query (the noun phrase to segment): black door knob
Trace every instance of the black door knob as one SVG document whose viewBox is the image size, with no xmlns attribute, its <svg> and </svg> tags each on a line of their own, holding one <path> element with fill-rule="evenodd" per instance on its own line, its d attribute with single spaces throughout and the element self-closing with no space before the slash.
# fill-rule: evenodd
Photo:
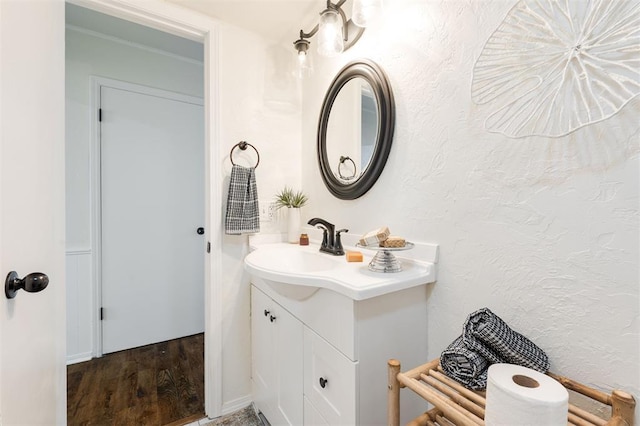
<svg viewBox="0 0 640 426">
<path fill-rule="evenodd" d="M 8 299 L 11 299 L 15 297 L 18 290 L 23 289 L 28 292 L 33 293 L 41 291 L 46 288 L 49 282 L 49 279 L 47 275 L 43 273 L 37 272 L 29 274 L 22 279 L 19 278 L 17 272 L 11 271 L 7 276 L 5 282 L 5 294 Z"/>
<path fill-rule="evenodd" d="M 328 380 L 322 377 L 320 377 L 319 380 L 320 386 L 324 389 L 326 386 L 328 382 Z"/>
<path fill-rule="evenodd" d="M 198 235 L 203 235 L 205 231 L 206 230 L 202 227 L 197 228 L 197 231 L 196 231 Z"/>
</svg>

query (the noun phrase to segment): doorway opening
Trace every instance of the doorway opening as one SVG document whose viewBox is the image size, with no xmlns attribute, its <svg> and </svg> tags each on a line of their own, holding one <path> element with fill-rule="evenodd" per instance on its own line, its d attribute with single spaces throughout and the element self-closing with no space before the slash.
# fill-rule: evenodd
<svg viewBox="0 0 640 426">
<path fill-rule="evenodd" d="M 98 355 L 184 337 L 204 332 L 204 262 L 205 258 L 204 221 L 204 115 L 201 98 L 134 84 L 93 77 L 96 102 L 93 109 L 98 111 L 99 131 L 93 148 L 99 167 L 99 184 L 93 188 L 98 202 L 93 234 L 97 243 L 94 261 L 99 273 L 96 292 L 100 319 L 97 337 Z"/>
<path fill-rule="evenodd" d="M 102 78 L 128 81 L 169 93 L 176 93 L 185 98 L 174 102 L 193 109 L 195 98 L 206 99 L 204 48 L 203 44 L 68 3 L 66 7 L 67 69 L 66 107 L 67 115 L 66 183 L 67 189 L 67 363 L 73 364 L 131 347 L 160 344 L 157 337 L 130 341 L 105 348 L 103 317 L 111 315 L 119 316 L 118 308 L 103 306 L 105 293 L 104 248 L 103 232 L 107 231 L 110 238 L 124 228 L 123 223 L 112 222 L 107 230 L 103 219 L 104 189 L 103 173 L 107 168 L 116 182 L 116 196 L 125 188 L 134 187 L 133 175 L 124 176 L 124 164 L 112 161 L 108 166 L 102 163 L 101 152 L 89 143 L 92 138 L 100 138 L 103 129 L 96 103 L 102 89 L 92 90 L 91 79 Z M 200 228 L 208 228 L 210 207 L 204 204 L 209 197 L 205 176 L 209 175 L 207 158 L 209 146 L 204 114 L 201 100 L 199 116 L 201 121 L 200 144 L 201 175 L 195 187 L 201 220 L 189 226 L 196 239 L 196 252 L 190 253 L 188 259 L 199 258 L 199 265 L 187 265 L 188 270 L 198 269 L 200 289 L 194 298 L 208 305 L 200 308 L 201 328 L 206 328 L 209 295 L 205 294 L 205 283 L 211 275 L 205 250 L 209 236 L 200 234 Z M 125 151 L 110 152 L 114 160 L 130 159 L 133 154 L 140 156 L 130 164 L 140 166 L 142 176 L 150 177 L 150 181 L 162 180 L 152 172 L 170 168 L 171 160 L 158 166 L 129 142 L 124 144 Z M 138 259 L 128 263 L 122 255 L 111 275 L 123 274 L 118 281 L 124 282 L 125 278 L 136 277 L 111 298 L 116 301 L 129 301 L 139 288 L 141 272 L 122 271 L 123 261 L 128 265 L 145 264 Z M 124 330 L 136 328 L 158 305 L 150 296 L 160 293 L 153 288 L 138 293 L 143 302 L 138 315 L 134 313 L 112 334 L 119 338 Z M 157 200 L 163 192 L 161 186 L 152 191 L 141 190 L 138 197 L 135 192 L 129 193 L 130 200 L 111 198 L 108 203 L 116 210 L 109 215 L 121 219 L 131 211 L 129 202 L 141 199 L 148 192 L 158 191 L 146 200 Z M 139 106 L 140 113 L 163 97 L 155 93 L 145 93 L 120 87 L 115 93 L 129 98 L 119 100 L 121 106 L 130 106 L 132 95 L 145 106 Z M 152 265 L 164 266 L 174 262 L 170 252 L 169 259 L 159 259 L 156 252 L 141 270 L 147 269 L 149 281 L 158 282 L 152 276 Z M 166 307 L 157 309 L 169 317 L 173 314 L 176 298 L 170 294 L 164 293 L 159 295 Z M 185 332 L 167 336 L 166 340 L 200 335 L 204 349 L 206 337 L 200 329 L 187 327 Z M 119 255 L 127 245 L 125 237 L 109 251 Z M 209 404 L 208 415 L 216 416 L 220 404 Z M 136 220 L 143 227 L 154 221 L 145 219 L 143 211 Z M 172 234 L 165 224 L 156 229 L 156 234 Z M 135 21 L 145 12 L 129 10 Z M 136 234 L 135 227 L 122 233 L 123 237 Z M 145 256 L 149 250 L 139 250 L 138 256 Z M 182 285 L 173 277 L 174 288 Z M 220 400 L 220 395 L 213 394 L 213 401 Z M 142 123 L 152 129 L 158 128 L 152 124 Z M 215 392 L 220 387 L 209 382 Z M 152 333 L 147 330 L 142 333 L 145 337 Z M 167 154 L 170 160 L 175 158 L 175 154 Z M 159 321 L 149 320 L 148 326 Z M 97 83 L 92 87 L 106 87 Z M 169 275 L 165 270 L 159 276 Z M 156 249 L 157 243 L 149 242 Z M 126 203 L 126 208 L 117 209 Z M 157 211 L 166 209 L 155 207 Z"/>
</svg>

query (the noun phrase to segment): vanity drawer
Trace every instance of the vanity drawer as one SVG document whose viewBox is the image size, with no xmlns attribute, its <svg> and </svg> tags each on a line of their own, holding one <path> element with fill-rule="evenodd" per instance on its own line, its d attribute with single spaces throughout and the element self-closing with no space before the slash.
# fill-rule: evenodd
<svg viewBox="0 0 640 426">
<path fill-rule="evenodd" d="M 307 397 L 304 397 L 304 426 L 332 426 L 326 421 L 315 407 L 309 401 Z"/>
<path fill-rule="evenodd" d="M 356 379 L 358 363 L 350 360 L 309 328 L 305 327 L 304 332 L 304 395 L 317 411 L 314 417 L 320 416 L 330 425 L 356 425 Z"/>
<path fill-rule="evenodd" d="M 355 314 L 354 301 L 345 296 L 327 289 L 319 289 L 311 295 L 300 299 L 296 299 L 283 296 L 282 292 L 296 286 L 292 284 L 276 283 L 253 276 L 252 281 L 253 285 L 259 289 L 291 313 L 306 325 L 317 333 L 351 359 L 357 361 L 358 355 L 356 347 L 355 324 Z"/>
</svg>

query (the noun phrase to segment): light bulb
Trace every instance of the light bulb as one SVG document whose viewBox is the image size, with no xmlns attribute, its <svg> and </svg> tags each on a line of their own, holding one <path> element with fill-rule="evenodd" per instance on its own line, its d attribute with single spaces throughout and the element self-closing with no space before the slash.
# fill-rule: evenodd
<svg viewBox="0 0 640 426">
<path fill-rule="evenodd" d="M 382 11 L 382 0 L 354 0 L 351 19 L 353 23 L 360 27 L 365 27 L 371 23 Z"/>
<path fill-rule="evenodd" d="M 342 20 L 338 12 L 332 9 L 326 9 L 321 15 L 318 32 L 318 52 L 324 56 L 334 56 L 342 52 L 344 48 Z"/>
<path fill-rule="evenodd" d="M 308 52 L 303 51 L 299 51 L 296 56 L 297 56 L 297 62 L 293 73 L 296 78 L 306 78 L 312 75 L 313 70 L 313 66 L 311 58 Z"/>
<path fill-rule="evenodd" d="M 296 51 L 296 60 L 293 71 L 293 75 L 298 78 L 302 78 L 307 77 L 311 75 L 313 70 L 313 65 L 311 61 L 311 57 L 309 55 L 309 50 L 310 42 L 304 38 L 304 34 L 301 30 L 300 34 L 300 38 L 294 42 L 294 47 Z"/>
</svg>

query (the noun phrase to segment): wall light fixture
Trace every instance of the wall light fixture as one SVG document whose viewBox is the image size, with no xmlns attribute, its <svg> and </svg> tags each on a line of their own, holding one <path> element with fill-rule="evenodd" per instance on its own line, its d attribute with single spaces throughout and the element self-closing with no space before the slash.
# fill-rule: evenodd
<svg viewBox="0 0 640 426">
<path fill-rule="evenodd" d="M 306 76 L 312 72 L 312 66 L 308 55 L 310 43 L 309 39 L 317 34 L 318 54 L 329 57 L 335 56 L 348 49 L 358 41 L 366 27 L 376 15 L 381 12 L 382 0 L 354 0 L 353 4 L 352 19 L 347 19 L 342 7 L 348 0 L 340 0 L 336 3 L 327 0 L 327 6 L 320 14 L 320 21 L 311 31 L 307 33 L 300 29 L 299 39 L 293 43 L 298 55 L 298 69 L 297 74 L 302 77 Z"/>
<path fill-rule="evenodd" d="M 382 11 L 382 0 L 354 0 L 353 5 L 351 18 L 355 25 L 362 27 L 365 27 L 371 23 Z"/>
</svg>

